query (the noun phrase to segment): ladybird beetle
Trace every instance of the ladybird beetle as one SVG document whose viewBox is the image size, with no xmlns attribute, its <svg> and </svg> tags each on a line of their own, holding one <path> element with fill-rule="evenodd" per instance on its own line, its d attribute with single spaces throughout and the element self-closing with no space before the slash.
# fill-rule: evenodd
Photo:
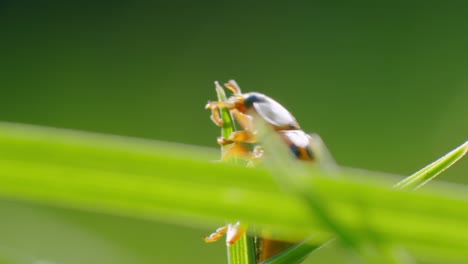
<svg viewBox="0 0 468 264">
<path fill-rule="evenodd" d="M 263 151 L 261 147 L 257 145 L 251 153 L 247 148 L 243 147 L 242 143 L 257 143 L 256 130 L 253 125 L 253 117 L 261 117 L 279 136 L 288 146 L 294 156 L 300 160 L 311 161 L 316 161 L 315 152 L 325 152 L 323 143 L 318 135 L 309 135 L 303 131 L 293 115 L 283 106 L 273 99 L 263 94 L 255 92 L 243 93 L 235 81 L 231 80 L 224 86 L 233 92 L 233 96 L 229 97 L 227 101 L 220 101 L 208 102 L 206 108 L 212 111 L 211 118 L 214 123 L 220 127 L 224 124 L 220 115 L 219 108 L 228 108 L 235 119 L 239 123 L 243 130 L 233 132 L 228 139 L 220 137 L 217 141 L 221 145 L 226 145 L 231 144 L 231 147 L 227 150 L 225 158 L 229 155 L 234 155 L 238 157 L 246 157 L 251 160 L 259 159 L 263 155 Z M 238 222 L 235 224 L 229 224 L 218 229 L 216 232 L 205 238 L 205 242 L 213 242 L 219 240 L 226 232 L 226 242 L 228 246 L 234 244 L 242 235 L 246 231 L 246 227 Z M 294 244 L 262 237 L 259 249 L 258 261 L 263 261 L 285 250 Z M 222 89 L 218 82 L 214 82 L 217 87 Z"/>
<path fill-rule="evenodd" d="M 224 102 L 216 101 L 207 103 L 206 108 L 212 111 L 211 118 L 216 125 L 221 126 L 223 123 L 219 112 L 219 108 L 225 108 L 229 109 L 234 117 L 244 130 L 233 132 L 228 139 L 222 138 L 218 138 L 218 144 L 225 145 L 235 143 L 257 143 L 256 131 L 253 125 L 253 116 L 258 116 L 271 126 L 288 146 L 296 157 L 301 160 L 313 161 L 315 158 L 311 146 L 312 137 L 301 130 L 300 126 L 292 114 L 283 106 L 271 98 L 263 94 L 255 92 L 242 93 L 239 87 L 235 81 L 232 80 L 225 84 L 225 87 L 232 91 L 233 95 Z M 241 154 L 238 148 L 234 146 L 233 151 L 237 151 L 236 155 L 245 156 L 245 153 Z M 227 153 L 228 156 L 235 153 Z M 214 83 L 219 86 L 218 82 Z M 250 155 L 255 157 L 255 154 Z"/>
</svg>

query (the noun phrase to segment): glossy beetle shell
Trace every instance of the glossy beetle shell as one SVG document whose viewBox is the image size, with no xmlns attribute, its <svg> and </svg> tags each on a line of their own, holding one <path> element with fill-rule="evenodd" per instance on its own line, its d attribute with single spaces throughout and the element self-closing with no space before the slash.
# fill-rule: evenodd
<svg viewBox="0 0 468 264">
<path fill-rule="evenodd" d="M 285 129 L 289 130 L 300 129 L 300 127 L 293 115 L 284 107 L 273 99 L 261 93 L 252 92 L 250 93 L 241 94 L 244 100 L 243 104 L 245 105 L 246 109 L 253 109 L 261 117 L 267 122 L 272 125 L 275 130 Z"/>
<path fill-rule="evenodd" d="M 277 132 L 278 134 L 289 147 L 291 151 L 298 159 L 308 161 L 313 161 L 315 158 L 314 154 L 311 148 L 311 142 L 312 138 L 302 130 L 282 130 Z"/>
</svg>

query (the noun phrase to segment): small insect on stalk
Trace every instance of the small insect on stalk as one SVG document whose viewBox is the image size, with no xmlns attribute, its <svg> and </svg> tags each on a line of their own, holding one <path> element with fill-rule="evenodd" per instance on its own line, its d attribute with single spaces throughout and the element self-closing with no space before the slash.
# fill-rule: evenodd
<svg viewBox="0 0 468 264">
<path fill-rule="evenodd" d="M 206 242 L 213 242 L 219 239 L 223 234 L 227 233 L 227 237 L 229 237 L 233 234 L 238 236 L 238 238 L 232 239 L 227 239 L 227 241 L 235 240 L 239 241 L 233 245 L 227 244 L 228 262 L 230 264 L 256 264 L 256 250 L 253 236 L 248 236 L 245 232 L 247 225 L 238 222 L 235 224 L 227 224 L 227 225 L 217 229 L 216 232 L 207 237 L 204 238 Z M 221 130 L 221 137 L 229 138 L 232 132 L 236 130 L 230 110 L 225 108 L 214 109 L 211 119 L 217 123 L 222 123 Z M 223 161 L 236 164 L 240 161 L 236 156 L 227 157 L 224 154 L 226 150 L 234 147 L 229 145 L 222 145 L 221 150 Z M 216 80 L 215 82 L 215 87 L 218 99 L 218 101 L 226 101 L 227 99 L 224 89 Z M 234 151 L 231 149 L 230 154 Z"/>
<path fill-rule="evenodd" d="M 223 119 L 220 114 L 220 109 L 228 109 L 242 129 L 231 133 L 229 137 L 223 136 L 218 138 L 217 142 L 222 146 L 230 146 L 224 150 L 223 158 L 228 158 L 234 156 L 249 161 L 249 164 L 254 164 L 260 160 L 264 154 L 262 147 L 258 144 L 259 140 L 257 130 L 254 126 L 255 122 L 254 118 L 259 118 L 269 125 L 288 147 L 297 159 L 309 162 L 313 162 L 317 161 L 316 153 L 321 151 L 314 146 L 313 141 L 318 137 L 312 137 L 304 132 L 292 114 L 283 106 L 271 98 L 263 94 L 254 92 L 247 93 L 243 93 L 235 81 L 232 80 L 225 84 L 226 88 L 233 92 L 233 95 L 226 100 L 209 102 L 205 107 L 212 111 L 211 119 L 218 127 L 224 127 Z M 294 244 L 287 242 L 275 240 L 268 236 L 264 236 L 259 240 L 258 253 L 258 261 L 263 261 L 285 250 Z M 226 241 L 227 245 L 232 245 L 245 231 L 240 223 L 235 223 L 222 227 L 205 239 L 206 242 L 213 242 L 221 238 L 224 233 L 227 233 Z M 251 148 L 245 147 L 247 145 L 254 146 Z"/>
</svg>

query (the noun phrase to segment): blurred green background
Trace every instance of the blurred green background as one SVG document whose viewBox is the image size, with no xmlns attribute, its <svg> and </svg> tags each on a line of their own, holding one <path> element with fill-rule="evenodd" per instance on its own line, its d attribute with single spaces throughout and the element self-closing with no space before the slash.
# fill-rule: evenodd
<svg viewBox="0 0 468 264">
<path fill-rule="evenodd" d="M 242 2 L 144 1 L 0 1 L 0 120 L 93 131 L 215 147 L 219 130 L 209 121 L 209 112 L 203 108 L 207 101 L 215 99 L 213 81 L 235 79 L 245 91 L 263 92 L 278 100 L 294 114 L 306 131 L 320 133 L 340 165 L 408 175 L 468 139 L 468 15 L 468 1 L 394 1 L 385 3 L 369 1 L 342 3 L 327 1 L 292 2 L 288 4 Z M 0 204 L 0 263 L 225 263 L 224 243 L 204 244 L 200 238 L 211 231 L 185 228 L 159 223 L 20 203 L 2 200 Z M 468 162 L 462 160 L 439 179 L 461 183 L 468 183 Z"/>
</svg>

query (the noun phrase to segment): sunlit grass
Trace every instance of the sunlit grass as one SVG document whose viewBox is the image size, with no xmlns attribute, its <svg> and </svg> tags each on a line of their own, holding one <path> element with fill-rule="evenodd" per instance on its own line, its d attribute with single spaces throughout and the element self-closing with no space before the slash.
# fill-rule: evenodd
<svg viewBox="0 0 468 264">
<path fill-rule="evenodd" d="M 405 178 L 392 187 L 396 189 L 407 190 L 414 190 L 423 186 L 447 169 L 466 154 L 468 150 L 468 142 L 466 142 L 455 149 L 412 175 Z M 320 245 L 311 245 L 308 240 L 304 240 L 293 247 L 266 261 L 262 264 L 275 264 L 298 263 L 305 259 L 308 255 L 324 246 L 334 242 L 335 238 L 328 241 Z M 400 254 L 401 249 L 397 250 L 387 246 L 387 251 L 385 248 L 384 250 L 377 248 L 377 252 L 372 252 L 375 253 L 380 254 L 380 263 L 386 262 L 395 263 L 413 263 L 412 260 L 408 262 L 409 256 L 397 258 Z M 350 245 L 353 247 L 359 247 L 359 245 Z M 368 259 L 368 262 L 372 263 L 373 262 Z M 367 256 L 372 258 L 376 256 Z"/>
<path fill-rule="evenodd" d="M 229 220 L 239 220 L 247 222 L 253 227 L 274 230 L 282 239 L 294 241 L 306 238 L 313 234 L 312 243 L 322 243 L 336 235 L 335 230 L 321 221 L 317 212 L 309 210 L 307 203 L 282 191 L 269 168 L 252 169 L 212 162 L 218 156 L 218 152 L 197 147 L 127 138 L 7 123 L 0 123 L 0 198 L 90 211 L 101 212 L 192 226 L 215 228 Z M 430 188 L 414 192 L 392 190 L 387 183 L 376 180 L 371 172 L 366 173 L 343 169 L 340 173 L 343 177 L 330 177 L 324 172 L 312 168 L 306 171 L 314 177 L 299 177 L 301 186 L 306 190 L 310 188 L 327 209 L 328 216 L 357 241 L 383 247 L 395 245 L 404 248 L 417 260 L 440 260 L 445 263 L 468 262 L 468 188 L 463 186 L 452 187 L 433 181 Z"/>
</svg>

